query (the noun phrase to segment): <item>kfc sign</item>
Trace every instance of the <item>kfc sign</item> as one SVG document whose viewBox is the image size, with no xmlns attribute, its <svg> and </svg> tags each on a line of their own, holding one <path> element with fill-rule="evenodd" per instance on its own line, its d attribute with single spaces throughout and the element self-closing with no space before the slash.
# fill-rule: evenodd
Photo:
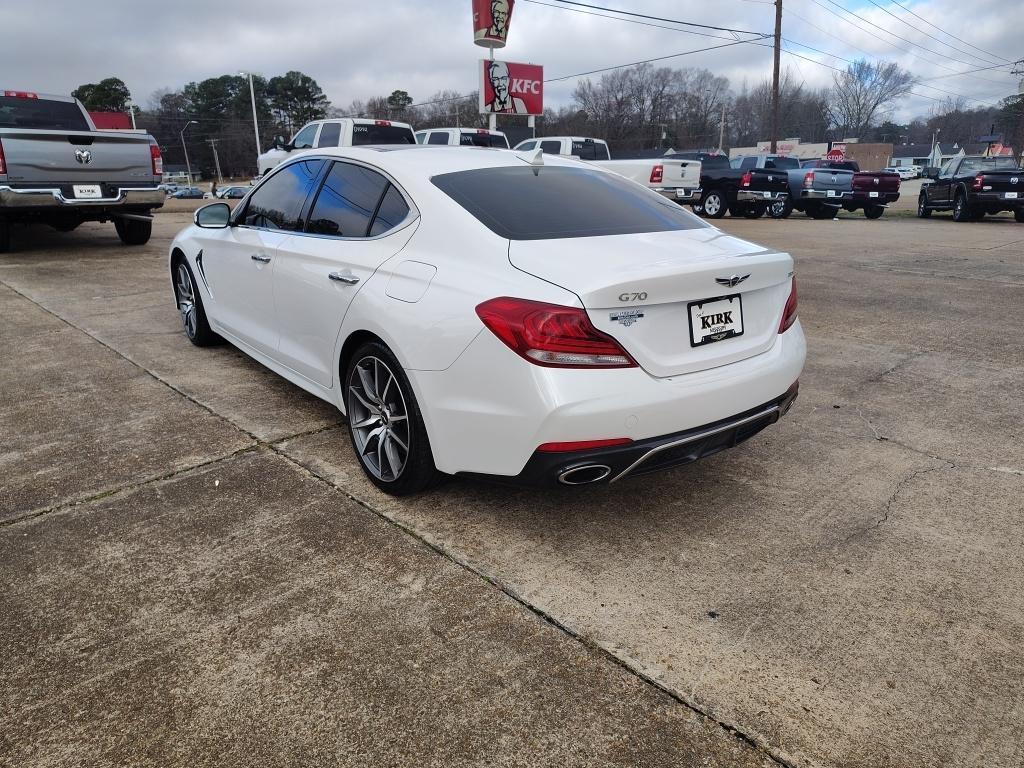
<svg viewBox="0 0 1024 768">
<path fill-rule="evenodd" d="M 500 48 L 505 47 L 515 0 L 472 0 L 473 16 L 474 42 L 478 45 L 489 48 Z"/>
<path fill-rule="evenodd" d="M 486 114 L 504 114 L 539 115 L 543 113 L 543 67 L 538 65 L 486 60 L 481 60 L 480 112 Z"/>
</svg>

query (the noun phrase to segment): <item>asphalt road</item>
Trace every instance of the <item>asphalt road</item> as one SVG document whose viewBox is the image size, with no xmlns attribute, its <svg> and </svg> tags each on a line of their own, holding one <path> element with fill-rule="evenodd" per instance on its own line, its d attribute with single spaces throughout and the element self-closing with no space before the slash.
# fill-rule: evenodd
<svg viewBox="0 0 1024 768">
<path fill-rule="evenodd" d="M 1024 377 L 1024 228 L 1005 216 L 971 224 L 901 217 L 722 221 L 723 229 L 794 253 L 809 356 L 799 399 L 787 418 L 736 449 L 669 473 L 572 493 L 519 491 L 455 481 L 415 500 L 396 501 L 374 491 L 355 464 L 338 414 L 230 348 L 194 349 L 180 332 L 166 276 L 165 249 L 194 204 L 176 201 L 159 215 L 155 236 L 147 248 L 122 248 L 109 225 L 86 225 L 65 236 L 39 227 L 16 235 L 17 252 L 0 257 L 0 764 L 21 766 L 518 765 L 1018 767 L 1024 763 L 1024 433 L 1021 382 Z"/>
</svg>

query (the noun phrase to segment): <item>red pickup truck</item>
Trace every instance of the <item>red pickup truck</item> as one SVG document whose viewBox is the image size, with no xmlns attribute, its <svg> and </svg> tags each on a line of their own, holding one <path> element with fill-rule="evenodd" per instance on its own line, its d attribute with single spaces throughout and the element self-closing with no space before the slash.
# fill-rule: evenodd
<svg viewBox="0 0 1024 768">
<path fill-rule="evenodd" d="M 867 219 L 877 219 L 883 214 L 887 205 L 896 202 L 900 195 L 900 178 L 897 173 L 888 171 L 870 172 L 861 171 L 857 162 L 852 160 L 834 161 L 821 159 L 802 162 L 801 167 L 812 168 L 823 168 L 852 171 L 854 172 L 852 183 L 853 193 L 852 199 L 843 202 L 842 207 L 852 212 L 862 208 Z"/>
</svg>

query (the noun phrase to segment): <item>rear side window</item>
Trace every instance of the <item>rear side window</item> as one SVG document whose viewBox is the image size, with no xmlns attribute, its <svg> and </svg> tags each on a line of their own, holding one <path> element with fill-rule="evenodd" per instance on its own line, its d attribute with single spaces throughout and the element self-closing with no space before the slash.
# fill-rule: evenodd
<svg viewBox="0 0 1024 768">
<path fill-rule="evenodd" d="M 428 144 L 435 145 L 448 145 L 448 137 L 446 133 L 440 132 L 434 132 L 429 135 Z"/>
<path fill-rule="evenodd" d="M 301 212 L 306 201 L 323 166 L 324 160 L 316 159 L 291 164 L 276 172 L 253 193 L 247 205 L 240 223 L 244 225 L 263 228 L 296 231 L 301 231 Z"/>
<path fill-rule="evenodd" d="M 380 144 L 415 144 L 416 140 L 412 131 L 406 127 L 383 124 L 383 120 L 381 123 L 369 124 L 354 124 L 353 129 L 353 138 L 352 142 L 354 146 Z"/>
<path fill-rule="evenodd" d="M 494 147 L 492 148 L 508 148 L 508 143 L 506 138 L 502 135 L 490 134 L 486 132 L 462 132 L 460 136 L 460 145 L 465 146 Z"/>
<path fill-rule="evenodd" d="M 572 154 L 578 157 L 582 160 L 609 160 L 609 153 L 606 145 L 591 141 L 585 142 L 572 142 Z"/>
<path fill-rule="evenodd" d="M 543 152 L 547 154 L 561 154 L 561 142 L 557 141 L 540 141 L 540 147 Z"/>
<path fill-rule="evenodd" d="M 380 205 L 369 232 L 369 236 L 373 237 L 384 233 L 392 229 L 404 220 L 408 214 L 410 209 L 399 191 L 394 186 L 390 185 Z"/>
<path fill-rule="evenodd" d="M 741 161 L 739 167 L 742 170 L 746 170 L 753 169 L 757 167 L 757 157 L 744 157 Z"/>
<path fill-rule="evenodd" d="M 517 151 L 522 151 L 533 150 L 536 146 L 536 141 L 528 141 L 518 146 Z"/>
<path fill-rule="evenodd" d="M 618 175 L 590 169 L 553 166 L 538 169 L 517 166 L 479 169 L 438 175 L 431 180 L 435 185 L 495 234 L 513 240 L 555 239 L 694 229 L 708 226 L 678 205 Z"/>
<path fill-rule="evenodd" d="M 0 128 L 19 128 L 76 131 L 89 131 L 89 126 L 77 103 L 31 98 L 12 97 L 0 95 Z"/>
<path fill-rule="evenodd" d="M 322 127 L 317 143 L 317 147 L 338 147 L 341 133 L 341 125 L 338 123 L 325 123 Z"/>
<path fill-rule="evenodd" d="M 364 237 L 368 234 L 371 222 L 389 183 L 384 176 L 367 168 L 349 163 L 335 162 L 328 174 L 316 200 L 306 229 L 308 233 L 344 237 Z"/>
<path fill-rule="evenodd" d="M 423 144 L 426 137 L 426 133 L 422 132 L 415 133 L 416 140 L 418 144 Z"/>
</svg>

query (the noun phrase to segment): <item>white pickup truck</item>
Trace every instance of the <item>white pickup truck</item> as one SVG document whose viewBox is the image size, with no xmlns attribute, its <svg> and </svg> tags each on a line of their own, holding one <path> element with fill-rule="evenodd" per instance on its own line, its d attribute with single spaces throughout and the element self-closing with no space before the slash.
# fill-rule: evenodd
<svg viewBox="0 0 1024 768">
<path fill-rule="evenodd" d="M 335 118 L 310 122 L 298 131 L 288 143 L 280 135 L 276 138 L 272 149 L 258 156 L 258 169 L 260 177 L 288 158 L 292 152 L 325 147 L 345 147 L 370 145 L 415 144 L 416 140 L 412 127 L 408 124 L 399 122 L 361 118 Z"/>
<path fill-rule="evenodd" d="M 417 131 L 415 135 L 417 143 L 427 145 L 474 146 L 508 149 L 510 145 L 506 136 L 503 132 L 472 128 L 434 128 Z"/>
<path fill-rule="evenodd" d="M 0 253 L 10 250 L 12 225 L 40 222 L 67 233 L 86 221 L 112 221 L 120 238 L 126 245 L 143 245 L 149 240 L 152 228 L 152 211 L 164 205 L 165 193 L 159 186 L 163 170 L 160 148 L 146 132 L 98 131 L 81 103 L 72 97 L 0 89 Z"/>
<path fill-rule="evenodd" d="M 701 200 L 702 192 L 700 185 L 701 165 L 700 160 L 689 160 L 661 158 L 646 160 L 611 160 L 607 143 L 600 139 L 584 137 L 561 136 L 530 139 L 516 144 L 515 151 L 528 151 L 540 148 L 544 153 L 576 157 L 581 160 L 588 161 L 646 186 L 668 198 L 684 204 Z"/>
</svg>

